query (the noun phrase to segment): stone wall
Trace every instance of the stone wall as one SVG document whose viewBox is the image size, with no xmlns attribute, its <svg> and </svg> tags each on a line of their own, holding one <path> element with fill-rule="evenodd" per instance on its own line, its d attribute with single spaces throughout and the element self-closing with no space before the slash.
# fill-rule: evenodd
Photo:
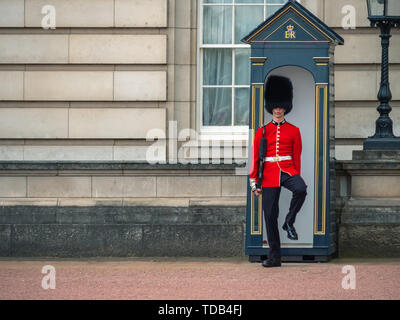
<svg viewBox="0 0 400 320">
<path fill-rule="evenodd" d="M 400 151 L 371 151 L 353 151 L 353 161 L 341 161 L 337 163 L 338 182 L 337 189 L 339 190 L 338 195 L 337 211 L 340 218 L 339 231 L 339 244 L 338 249 L 340 257 L 400 257 L 400 251 L 400 155 Z"/>
<path fill-rule="evenodd" d="M 175 21 L 175 1 L 161 0 L 98 0 L 94 1 L 80 0 L 21 0 L 6 0 L 0 2 L 0 83 L 0 160 L 145 160 L 146 137 L 150 129 L 158 129 L 166 133 L 168 108 L 174 108 L 166 103 L 175 100 L 167 88 L 172 88 L 175 80 L 173 69 Z M 41 11 L 44 5 L 53 5 L 56 10 L 56 29 L 43 29 L 41 25 L 44 15 Z"/>
<path fill-rule="evenodd" d="M 236 175 L 236 165 L 170 165 L 158 166 L 158 170 L 147 164 L 119 162 L 25 162 L 0 162 L 0 256 L 14 257 L 23 256 L 79 257 L 100 256 L 243 256 L 246 208 L 245 194 L 247 177 Z"/>
<path fill-rule="evenodd" d="M 345 39 L 345 46 L 336 46 L 335 55 L 335 115 L 336 160 L 352 160 L 352 150 L 361 150 L 364 139 L 374 134 L 375 130 L 375 122 L 379 115 L 376 109 L 378 105 L 377 98 L 380 80 L 381 47 L 378 28 L 370 28 L 367 10 L 366 0 L 303 0 L 299 1 Z M 400 70 L 399 66 L 400 60 L 400 33 L 399 29 L 393 29 L 389 53 L 390 59 L 390 80 L 393 99 L 391 103 L 393 110 L 390 115 L 395 124 L 394 129 L 395 135 L 400 136 Z M 351 12 L 345 6 L 352 6 L 356 25 L 355 29 L 343 29 L 341 20 Z"/>
<path fill-rule="evenodd" d="M 198 1 L 194 0 L 42 0 L 3 0 L 0 4 L 0 49 L 0 160 L 140 160 L 145 161 L 146 135 L 151 128 L 159 128 L 168 139 L 168 121 L 176 119 L 178 132 L 186 127 L 198 130 L 196 97 L 197 77 L 197 55 Z M 361 148 L 363 139 L 373 134 L 377 111 L 376 97 L 380 79 L 380 40 L 377 28 L 369 28 L 365 0 L 345 1 L 303 0 L 302 3 L 343 37 L 346 45 L 336 47 L 335 58 L 335 127 L 336 159 L 350 160 L 352 150 Z M 393 119 L 395 134 L 400 135 L 400 89 L 400 31 L 393 29 L 390 50 Z M 54 5 L 56 9 L 56 30 L 45 30 L 41 28 L 43 5 Z M 349 4 L 355 8 L 356 29 L 342 29 L 342 8 Z M 242 139 L 246 149 L 247 138 Z"/>
</svg>

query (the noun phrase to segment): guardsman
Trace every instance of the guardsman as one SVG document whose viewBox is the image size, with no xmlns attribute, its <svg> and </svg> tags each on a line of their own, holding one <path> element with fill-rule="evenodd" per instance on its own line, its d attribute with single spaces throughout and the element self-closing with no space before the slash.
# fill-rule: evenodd
<svg viewBox="0 0 400 320">
<path fill-rule="evenodd" d="M 280 76 L 269 76 L 265 88 L 265 108 L 273 117 L 272 121 L 263 127 L 258 129 L 255 135 L 251 157 L 250 178 L 250 187 L 257 197 L 262 194 L 262 203 L 269 247 L 268 259 L 261 262 L 264 267 L 276 267 L 281 266 L 280 240 L 278 227 L 279 199 L 282 186 L 290 190 L 292 195 L 289 211 L 282 227 L 287 233 L 288 238 L 292 240 L 299 240 L 294 225 L 295 219 L 305 200 L 307 187 L 300 175 L 301 171 L 301 163 L 302 141 L 299 128 L 285 120 L 285 115 L 292 111 L 293 87 L 290 79 Z M 259 164 L 260 142 L 263 132 L 266 139 L 266 156 L 264 161 L 262 185 L 257 185 Z"/>
</svg>

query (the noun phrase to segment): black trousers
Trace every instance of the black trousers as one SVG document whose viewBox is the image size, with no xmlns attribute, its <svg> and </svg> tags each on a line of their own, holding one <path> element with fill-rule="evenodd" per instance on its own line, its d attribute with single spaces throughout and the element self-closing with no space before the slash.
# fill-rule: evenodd
<svg viewBox="0 0 400 320">
<path fill-rule="evenodd" d="M 280 241 L 278 225 L 279 207 L 279 202 L 281 187 L 264 187 L 262 193 L 263 208 L 267 234 L 267 238 L 269 246 L 269 258 L 281 258 L 280 247 Z M 288 214 L 286 216 L 285 223 L 291 226 L 295 223 L 296 215 L 300 210 L 305 200 L 307 193 L 306 191 L 307 187 L 302 178 L 298 175 L 291 176 L 287 173 L 281 172 L 281 186 L 282 186 L 288 189 L 293 193 Z"/>
</svg>

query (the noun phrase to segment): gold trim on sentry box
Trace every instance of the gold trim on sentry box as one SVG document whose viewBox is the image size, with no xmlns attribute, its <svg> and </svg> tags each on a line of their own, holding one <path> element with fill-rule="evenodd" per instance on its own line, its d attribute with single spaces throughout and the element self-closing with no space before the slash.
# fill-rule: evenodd
<svg viewBox="0 0 400 320">
<path fill-rule="evenodd" d="M 327 105 L 328 93 L 327 95 L 328 83 L 316 83 L 316 102 L 315 109 L 316 121 L 315 125 L 316 129 L 315 134 L 315 179 L 314 183 L 315 187 L 314 202 L 314 235 L 325 235 L 326 231 L 325 225 L 326 223 L 326 196 L 327 174 L 327 130 L 328 132 L 327 123 Z M 320 94 L 320 89 L 323 89 L 323 108 L 322 112 L 323 118 L 322 128 L 323 132 L 323 156 L 322 179 L 322 199 L 320 199 L 319 194 L 319 176 L 320 172 L 319 163 L 319 152 L 320 138 L 319 140 L 320 125 L 321 125 L 319 120 L 320 116 L 320 110 L 319 108 L 321 99 Z M 318 229 L 318 225 L 319 219 L 318 210 L 320 202 L 322 203 L 321 210 L 322 210 L 321 214 L 322 226 L 321 230 Z"/>
<path fill-rule="evenodd" d="M 263 91 L 264 83 L 253 83 L 252 86 L 252 140 L 254 143 L 255 130 L 256 96 L 256 89 L 259 89 L 260 93 L 259 94 L 259 123 L 258 127 L 261 127 L 263 124 Z M 250 231 L 251 235 L 262 235 L 262 195 L 258 196 L 258 227 L 255 231 L 255 217 L 254 200 L 255 194 L 250 194 L 251 202 L 251 214 L 250 212 L 251 220 L 251 229 Z"/>
</svg>

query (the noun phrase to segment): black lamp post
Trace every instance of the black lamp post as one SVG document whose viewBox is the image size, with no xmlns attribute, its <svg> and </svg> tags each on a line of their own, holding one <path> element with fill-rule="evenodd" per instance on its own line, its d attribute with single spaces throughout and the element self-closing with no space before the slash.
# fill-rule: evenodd
<svg viewBox="0 0 400 320">
<path fill-rule="evenodd" d="M 390 33 L 391 27 L 400 27 L 400 0 L 367 0 L 368 12 L 368 18 L 371 22 L 372 27 L 380 27 L 381 33 L 382 56 L 380 89 L 378 95 L 380 103 L 377 109 L 380 115 L 376 122 L 376 128 L 375 135 L 368 138 L 364 142 L 364 150 L 393 150 L 400 149 L 400 138 L 393 135 L 393 122 L 388 115 L 392 109 L 389 104 L 392 97 L 389 81 L 389 45 Z"/>
</svg>

